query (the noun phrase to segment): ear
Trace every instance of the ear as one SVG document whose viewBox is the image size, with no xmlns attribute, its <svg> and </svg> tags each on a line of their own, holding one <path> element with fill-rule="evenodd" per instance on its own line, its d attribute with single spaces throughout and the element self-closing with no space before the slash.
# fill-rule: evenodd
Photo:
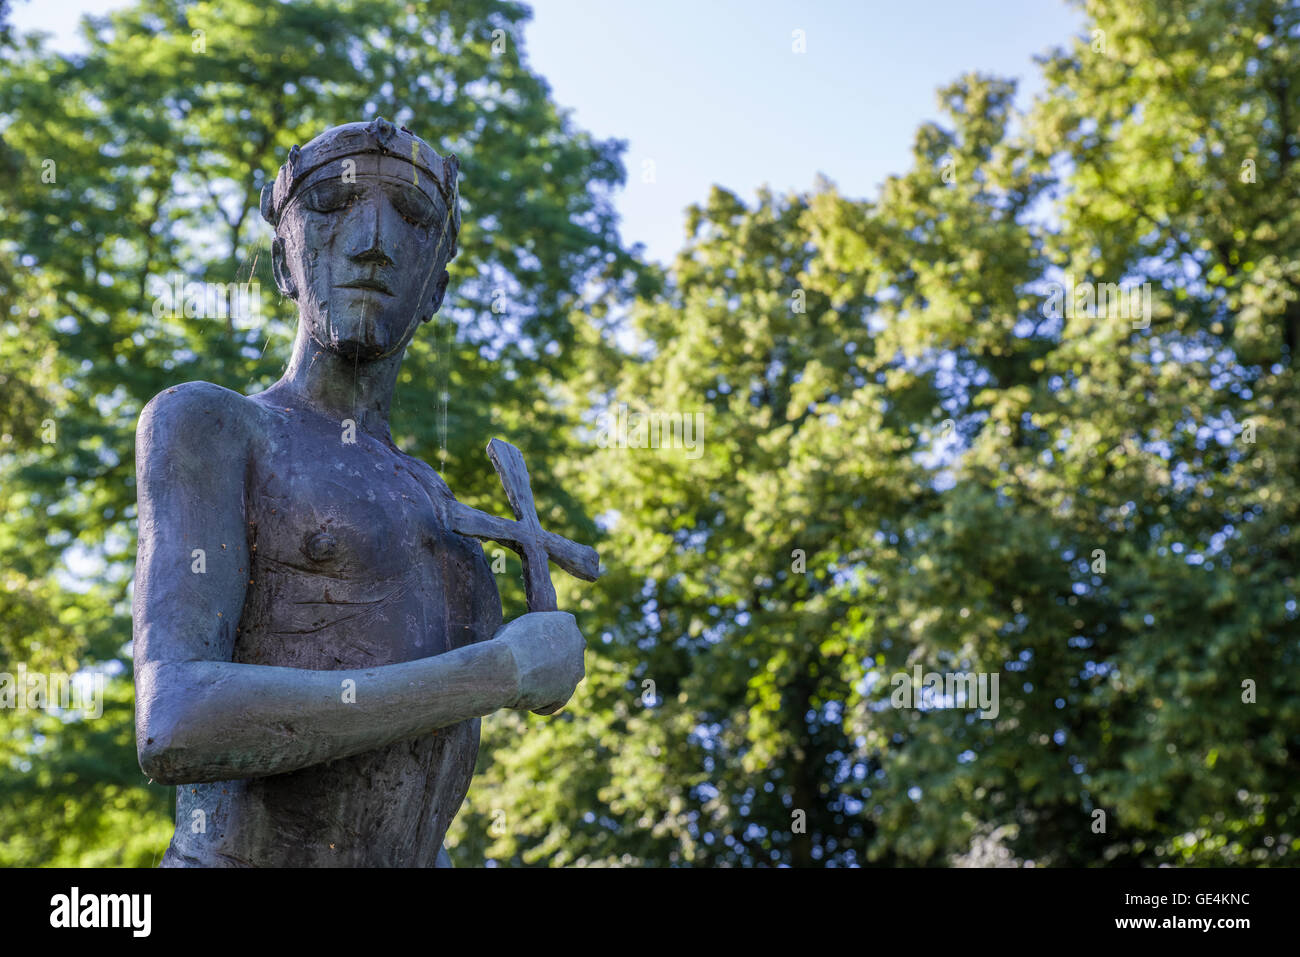
<svg viewBox="0 0 1300 957">
<path fill-rule="evenodd" d="M 271 250 L 272 265 L 274 278 L 279 291 L 285 296 L 291 299 L 297 299 L 297 288 L 287 267 L 285 255 L 285 245 L 283 239 L 277 235 L 273 240 Z"/>
<path fill-rule="evenodd" d="M 442 305 L 449 282 L 449 273 L 444 269 L 440 277 L 436 282 L 431 299 L 431 307 L 429 316 L 425 317 L 424 321 L 428 322 L 432 315 L 437 313 Z"/>
</svg>

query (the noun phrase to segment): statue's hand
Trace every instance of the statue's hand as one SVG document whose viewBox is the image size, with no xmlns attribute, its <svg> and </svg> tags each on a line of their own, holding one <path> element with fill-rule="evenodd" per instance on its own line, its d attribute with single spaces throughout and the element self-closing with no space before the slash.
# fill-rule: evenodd
<svg viewBox="0 0 1300 957">
<path fill-rule="evenodd" d="M 509 648 L 518 671 L 518 695 L 516 700 L 506 706 L 520 710 L 527 709 L 542 715 L 554 713 L 567 702 L 585 675 L 584 656 L 586 643 L 572 614 L 557 611 L 528 613 L 504 625 L 493 638 Z"/>
</svg>

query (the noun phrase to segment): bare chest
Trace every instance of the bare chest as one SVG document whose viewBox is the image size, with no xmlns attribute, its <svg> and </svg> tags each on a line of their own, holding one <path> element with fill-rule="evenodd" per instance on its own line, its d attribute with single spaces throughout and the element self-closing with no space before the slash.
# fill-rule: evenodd
<svg viewBox="0 0 1300 957">
<path fill-rule="evenodd" d="M 274 436 L 249 478 L 246 511 L 258 558 L 301 569 L 308 574 L 354 580 L 383 578 L 398 573 L 423 560 L 445 529 L 443 504 L 398 455 L 370 440 L 350 445 L 309 426 L 299 431 L 287 430 Z"/>
<path fill-rule="evenodd" d="M 413 472 L 410 461 L 370 439 L 344 444 L 336 431 L 321 430 L 314 422 L 298 422 L 269 436 L 263 454 L 252 463 L 245 506 L 252 570 L 236 646 L 236 661 L 326 669 L 380 665 L 438 654 L 491 635 L 500 621 L 499 598 L 480 545 L 447 530 L 444 517 L 450 493 Z"/>
</svg>

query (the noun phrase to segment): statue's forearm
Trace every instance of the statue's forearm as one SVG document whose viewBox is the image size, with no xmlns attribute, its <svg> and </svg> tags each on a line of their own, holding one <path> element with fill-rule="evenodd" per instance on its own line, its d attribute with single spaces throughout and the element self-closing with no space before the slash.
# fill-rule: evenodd
<svg viewBox="0 0 1300 957">
<path fill-rule="evenodd" d="M 147 663 L 137 672 L 138 747 L 142 769 L 154 780 L 169 785 L 256 777 L 284 773 L 377 748 L 512 705 L 519 694 L 518 673 L 511 651 L 499 641 L 485 641 L 430 658 L 366 669 L 324 671 L 202 660 Z"/>
</svg>

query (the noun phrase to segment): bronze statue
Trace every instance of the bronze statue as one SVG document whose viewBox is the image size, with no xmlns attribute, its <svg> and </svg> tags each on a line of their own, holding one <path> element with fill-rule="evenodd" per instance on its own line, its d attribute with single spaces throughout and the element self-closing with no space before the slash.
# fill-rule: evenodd
<svg viewBox="0 0 1300 957">
<path fill-rule="evenodd" d="M 138 749 L 142 768 L 154 781 L 177 785 L 176 830 L 162 866 L 433 866 L 446 863 L 443 836 L 468 790 L 478 750 L 480 717 L 505 707 L 551 714 L 566 703 L 583 677 L 585 643 L 572 616 L 555 610 L 546 559 L 590 580 L 598 574 L 595 552 L 540 529 L 518 450 L 496 441 L 490 450 L 519 521 L 494 518 L 460 504 L 434 469 L 395 448 L 387 420 L 405 346 L 442 304 L 459 229 L 457 159 L 440 156 L 417 136 L 379 119 L 332 128 L 291 154 L 273 184 L 263 190 L 261 212 L 276 230 L 271 257 L 277 286 L 300 307 L 297 336 L 285 376 L 263 393 L 248 397 L 205 382 L 186 383 L 155 396 L 141 415 L 137 437 L 139 545 L 134 609 Z M 496 583 L 477 538 L 501 540 L 524 555 L 530 612 L 504 625 Z"/>
</svg>

